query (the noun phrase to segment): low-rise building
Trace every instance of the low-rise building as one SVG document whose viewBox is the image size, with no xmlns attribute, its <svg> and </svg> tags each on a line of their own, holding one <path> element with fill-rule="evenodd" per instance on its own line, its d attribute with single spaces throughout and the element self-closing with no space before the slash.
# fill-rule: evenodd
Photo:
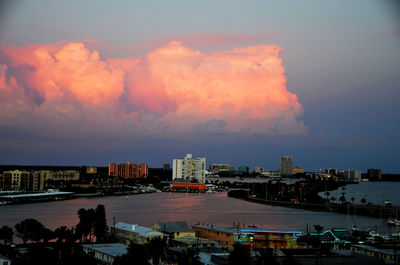
<svg viewBox="0 0 400 265">
<path fill-rule="evenodd" d="M 91 166 L 92 167 L 87 167 L 86 169 L 86 173 L 89 174 L 96 174 L 97 172 L 97 167 Z"/>
<path fill-rule="evenodd" d="M 334 175 L 338 175 L 338 169 L 327 168 L 325 171 L 326 174 Z"/>
<path fill-rule="evenodd" d="M 171 246 L 190 248 L 194 248 L 213 247 L 219 247 L 219 243 L 216 241 L 211 240 L 203 238 L 188 236 L 186 237 L 182 237 L 176 238 L 171 241 Z"/>
<path fill-rule="evenodd" d="M 380 259 L 384 260 L 385 264 L 399 264 L 399 259 L 400 261 L 399 255 L 396 255 L 396 251 L 392 249 L 379 249 L 371 246 L 365 245 L 351 245 L 349 250 L 353 253 L 361 254 L 374 257 L 380 258 Z M 396 256 L 397 260 L 396 262 L 395 258 Z"/>
<path fill-rule="evenodd" d="M 164 234 L 151 228 L 146 227 L 135 224 L 130 224 L 122 222 L 118 222 L 117 224 L 111 226 L 111 232 L 120 243 L 128 244 L 133 243 L 137 243 L 142 244 L 147 243 L 151 240 L 155 238 L 163 238 Z"/>
<path fill-rule="evenodd" d="M 304 173 L 305 172 L 304 168 L 302 168 L 297 166 L 292 169 L 292 171 L 293 176 L 295 174 Z"/>
<path fill-rule="evenodd" d="M 113 264 L 116 258 L 120 256 L 126 255 L 128 252 L 128 246 L 124 244 L 116 243 L 110 243 L 108 244 L 86 244 L 82 245 L 82 248 L 85 253 L 91 255 L 96 259 L 102 263 L 100 264 Z"/>
<path fill-rule="evenodd" d="M 238 168 L 238 172 L 244 173 L 248 173 L 249 172 L 249 168 L 250 167 L 246 166 L 242 165 L 244 166 L 239 166 Z"/>
<path fill-rule="evenodd" d="M 11 259 L 7 257 L 0 254 L 0 264 L 3 265 L 11 265 Z"/>
<path fill-rule="evenodd" d="M 40 170 L 42 171 L 38 172 L 39 178 L 39 190 L 44 190 L 48 188 L 49 188 L 49 182 L 52 181 L 61 182 L 65 182 L 78 181 L 80 178 L 80 174 L 78 171 L 72 170 L 62 171 L 58 171 Z"/>
<path fill-rule="evenodd" d="M 264 172 L 264 168 L 262 167 L 255 167 L 254 172 L 257 173 L 263 173 Z"/>
<path fill-rule="evenodd" d="M 186 222 L 156 222 L 152 227 L 153 229 L 168 235 L 170 238 L 191 237 L 195 237 L 195 231 L 192 229 L 188 227 Z"/>
<path fill-rule="evenodd" d="M 297 243 L 297 238 L 303 232 L 297 231 L 284 231 L 282 230 L 278 231 L 261 228 L 246 227 L 248 228 L 213 226 L 194 225 L 191 227 L 195 230 L 198 237 L 204 238 L 218 242 L 221 246 L 233 251 L 233 244 L 238 243 L 249 246 L 251 249 L 258 248 L 296 248 L 300 246 Z"/>
<path fill-rule="evenodd" d="M 211 164 L 209 168 L 211 170 L 209 171 L 214 173 L 223 172 L 227 172 L 231 171 L 231 172 L 235 171 L 235 166 L 231 164 Z"/>
</svg>

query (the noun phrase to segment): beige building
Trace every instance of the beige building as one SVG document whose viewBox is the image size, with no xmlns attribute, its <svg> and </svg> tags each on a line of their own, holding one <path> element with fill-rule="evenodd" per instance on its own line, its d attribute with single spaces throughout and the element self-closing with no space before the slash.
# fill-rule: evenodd
<svg viewBox="0 0 400 265">
<path fill-rule="evenodd" d="M 399 258 L 397 254 L 396 256 L 396 251 L 392 249 L 379 249 L 371 246 L 365 245 L 351 245 L 350 248 L 350 252 L 353 253 L 361 254 L 365 255 L 379 258 L 383 260 L 384 260 L 385 264 L 398 264 L 399 260 Z"/>
<path fill-rule="evenodd" d="M 5 190 L 19 190 L 34 191 L 39 189 L 39 178 L 37 172 L 33 172 L 16 170 L 11 170 L 13 171 L 7 171 L 3 172 L 3 180 L 2 189 Z"/>
<path fill-rule="evenodd" d="M 49 180 L 54 181 L 75 181 L 79 180 L 80 176 L 79 172 L 77 171 L 70 170 L 66 171 L 53 171 L 41 170 L 39 173 L 39 190 L 44 190 L 49 187 L 48 186 L 48 182 Z"/>
<path fill-rule="evenodd" d="M 117 224 L 111 226 L 111 232 L 119 242 L 124 244 L 137 243 L 142 244 L 150 242 L 153 238 L 163 238 L 164 234 L 160 232 L 156 231 L 151 228 L 140 226 L 136 224 L 130 224 L 122 222 L 118 222 Z"/>
<path fill-rule="evenodd" d="M 292 170 L 292 174 L 304 173 L 305 172 L 304 168 L 298 167 L 294 167 Z"/>
</svg>

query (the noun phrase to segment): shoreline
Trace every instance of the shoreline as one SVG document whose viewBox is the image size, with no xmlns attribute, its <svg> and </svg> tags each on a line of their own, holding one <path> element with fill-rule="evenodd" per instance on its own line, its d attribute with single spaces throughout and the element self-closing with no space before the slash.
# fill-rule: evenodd
<svg viewBox="0 0 400 265">
<path fill-rule="evenodd" d="M 387 219 L 392 218 L 396 218 L 397 214 L 400 213 L 400 207 L 398 206 L 367 205 L 353 204 L 349 203 L 341 204 L 335 204 L 331 203 L 327 204 L 313 203 L 296 203 L 285 201 L 274 201 L 257 198 L 254 198 L 250 196 L 238 196 L 229 192 L 228 192 L 227 196 L 234 198 L 256 203 L 275 206 L 297 209 L 313 211 L 322 211 L 363 216 Z"/>
</svg>

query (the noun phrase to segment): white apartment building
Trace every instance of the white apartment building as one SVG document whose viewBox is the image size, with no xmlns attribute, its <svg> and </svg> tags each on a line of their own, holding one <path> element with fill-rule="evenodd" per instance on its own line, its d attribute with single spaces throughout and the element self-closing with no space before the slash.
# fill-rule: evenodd
<svg viewBox="0 0 400 265">
<path fill-rule="evenodd" d="M 192 159 L 192 154 L 187 154 L 184 159 L 173 159 L 173 173 L 172 180 L 180 179 L 192 181 L 195 180 L 198 182 L 203 183 L 205 182 L 205 178 L 206 158 L 200 158 Z"/>
</svg>

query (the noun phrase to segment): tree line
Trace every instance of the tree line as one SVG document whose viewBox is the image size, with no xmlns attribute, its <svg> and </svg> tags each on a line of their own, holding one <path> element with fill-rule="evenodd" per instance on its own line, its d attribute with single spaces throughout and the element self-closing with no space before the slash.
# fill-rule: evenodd
<svg viewBox="0 0 400 265">
<path fill-rule="evenodd" d="M 21 221 L 14 226 L 14 229 L 6 225 L 0 228 L 0 240 L 2 240 L 5 245 L 12 243 L 14 234 L 22 240 L 24 244 L 28 242 L 37 243 L 41 242 L 44 243 L 54 240 L 59 243 L 62 242 L 68 242 L 72 243 L 77 241 L 81 242 L 92 242 L 101 243 L 105 241 L 108 229 L 104 205 L 99 204 L 95 209 L 91 208 L 87 209 L 82 208 L 78 210 L 79 222 L 75 227 L 69 228 L 65 226 L 61 226 L 55 229 L 54 231 L 46 227 L 38 220 L 31 218 L 25 219 Z"/>
</svg>

